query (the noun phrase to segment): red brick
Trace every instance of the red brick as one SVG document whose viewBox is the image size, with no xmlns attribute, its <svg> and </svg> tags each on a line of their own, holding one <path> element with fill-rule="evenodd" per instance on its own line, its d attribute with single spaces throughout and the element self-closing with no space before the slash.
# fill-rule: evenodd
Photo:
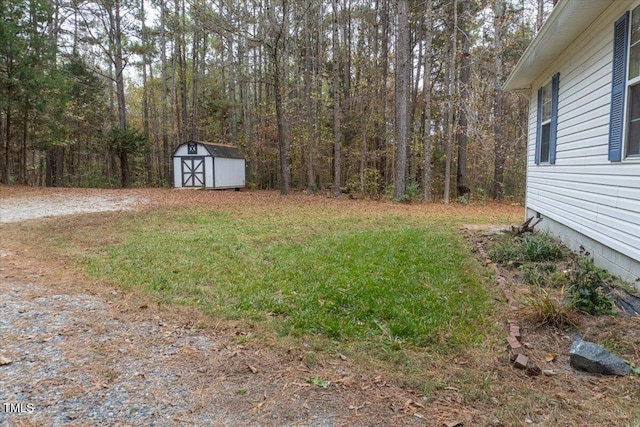
<svg viewBox="0 0 640 427">
<path fill-rule="evenodd" d="M 518 355 L 522 354 L 526 354 L 525 351 L 525 349 L 521 347 L 522 348 L 510 349 L 510 360 L 513 361 L 517 358 Z"/>
<path fill-rule="evenodd" d="M 511 349 L 515 349 L 523 347 L 522 346 L 519 341 L 515 337 L 511 336 L 508 336 L 507 339 L 509 345 Z"/>
<path fill-rule="evenodd" d="M 527 356 L 523 354 L 519 354 L 515 360 L 514 362 L 514 366 L 519 369 L 527 369 L 527 365 L 529 361 L 528 357 Z"/>
</svg>

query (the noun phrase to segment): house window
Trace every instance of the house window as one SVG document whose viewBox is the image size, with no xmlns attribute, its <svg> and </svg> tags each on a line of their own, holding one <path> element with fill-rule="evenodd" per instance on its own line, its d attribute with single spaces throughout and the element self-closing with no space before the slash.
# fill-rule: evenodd
<svg viewBox="0 0 640 427">
<path fill-rule="evenodd" d="M 538 90 L 538 119 L 535 158 L 535 163 L 538 164 L 544 163 L 555 164 L 556 158 L 556 150 L 558 111 L 559 85 L 560 75 L 555 74 L 552 79 Z"/>
<path fill-rule="evenodd" d="M 551 94 L 552 90 L 552 84 L 550 80 L 549 83 L 542 87 L 542 100 L 541 123 L 541 127 L 540 131 L 541 135 L 540 146 L 540 157 L 539 159 L 540 163 L 549 163 L 549 154 L 550 132 L 551 128 L 552 96 Z"/>
<path fill-rule="evenodd" d="M 627 119 L 626 150 L 626 156 L 640 156 L 640 5 L 632 11 L 629 47 L 628 80 Z"/>
<path fill-rule="evenodd" d="M 188 153 L 189 155 L 193 155 L 197 154 L 197 144 L 195 143 L 188 143 Z"/>
</svg>

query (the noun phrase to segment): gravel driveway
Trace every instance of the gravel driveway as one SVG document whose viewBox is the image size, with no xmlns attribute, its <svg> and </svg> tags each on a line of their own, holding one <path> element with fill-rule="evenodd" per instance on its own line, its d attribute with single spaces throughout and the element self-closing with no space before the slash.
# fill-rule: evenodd
<svg viewBox="0 0 640 427">
<path fill-rule="evenodd" d="M 0 223 L 7 223 L 47 217 L 84 213 L 123 210 L 133 209 L 139 202 L 144 204 L 145 200 L 131 196 L 106 193 L 99 195 L 79 195 L 61 194 L 3 199 L 0 208 Z"/>
</svg>

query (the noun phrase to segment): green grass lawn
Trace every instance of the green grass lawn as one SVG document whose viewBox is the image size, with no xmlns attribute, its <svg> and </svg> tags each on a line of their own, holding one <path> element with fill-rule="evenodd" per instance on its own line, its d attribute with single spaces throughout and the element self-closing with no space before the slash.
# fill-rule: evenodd
<svg viewBox="0 0 640 427">
<path fill-rule="evenodd" d="M 116 243 L 90 248 L 80 258 L 94 276 L 111 281 L 126 289 L 136 288 L 155 293 L 166 303 L 193 305 L 205 312 L 228 319 L 241 319 L 270 325 L 277 334 L 300 336 L 319 334 L 339 343 L 357 340 L 380 344 L 392 348 L 407 344 L 414 346 L 444 345 L 453 348 L 483 339 L 489 298 L 485 290 L 486 274 L 474 259 L 455 222 L 417 217 L 392 211 L 380 213 L 336 212 L 299 206 L 283 213 L 247 212 L 240 214 L 219 210 L 181 209 L 123 216 L 121 226 L 125 229 Z M 106 225 L 114 232 L 119 226 L 117 220 Z M 104 229 L 97 234 L 111 234 Z"/>
</svg>

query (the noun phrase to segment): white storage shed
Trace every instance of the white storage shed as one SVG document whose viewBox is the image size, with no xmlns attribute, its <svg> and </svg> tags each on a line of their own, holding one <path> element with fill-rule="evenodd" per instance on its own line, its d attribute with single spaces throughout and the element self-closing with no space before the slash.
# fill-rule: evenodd
<svg viewBox="0 0 640 427">
<path fill-rule="evenodd" d="M 173 159 L 174 187 L 179 188 L 230 189 L 238 189 L 245 187 L 246 171 L 246 160 L 237 147 L 223 144 L 216 144 L 198 141 L 188 141 L 180 145 L 174 150 Z"/>
</svg>

